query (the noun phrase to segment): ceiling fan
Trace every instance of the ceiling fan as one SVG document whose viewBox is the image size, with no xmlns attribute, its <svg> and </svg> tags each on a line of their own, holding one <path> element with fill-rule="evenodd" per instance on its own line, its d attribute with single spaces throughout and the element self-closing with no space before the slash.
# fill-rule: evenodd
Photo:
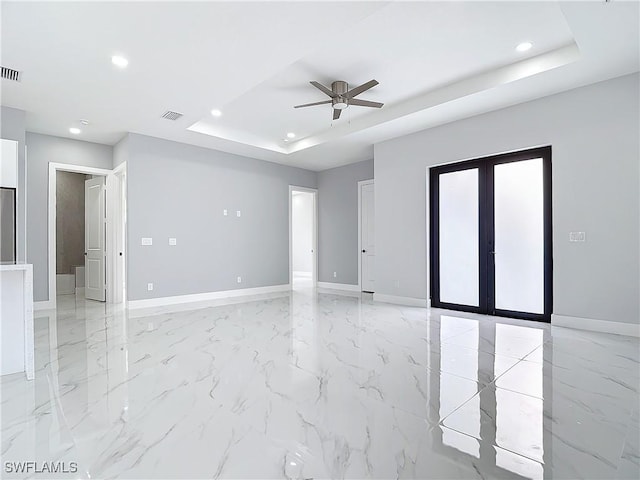
<svg viewBox="0 0 640 480">
<path fill-rule="evenodd" d="M 331 85 L 331 89 L 328 88 L 316 81 L 309 82 L 332 99 L 329 100 L 294 106 L 294 108 L 299 108 L 327 104 L 331 103 L 333 110 L 333 120 L 339 119 L 342 110 L 347 108 L 349 105 L 380 108 L 384 105 L 383 103 L 361 100 L 354 98 L 354 97 L 379 84 L 376 80 L 372 80 L 350 90 L 346 81 L 334 81 Z"/>
</svg>

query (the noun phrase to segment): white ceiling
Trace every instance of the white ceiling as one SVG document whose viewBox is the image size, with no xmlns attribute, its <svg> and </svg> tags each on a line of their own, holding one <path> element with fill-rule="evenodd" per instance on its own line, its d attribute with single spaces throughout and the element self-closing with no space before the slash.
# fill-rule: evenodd
<svg viewBox="0 0 640 480">
<path fill-rule="evenodd" d="M 315 170 L 373 158 L 373 144 L 389 138 L 639 70 L 640 49 L 639 2 L 593 0 L 589 2 L 127 2 L 50 2 L 44 3 L 2 2 L 1 65 L 23 71 L 21 83 L 2 80 L 1 103 L 27 111 L 27 130 L 72 138 L 68 129 L 84 118 L 91 121 L 76 138 L 113 145 L 127 132 L 140 133 Z M 312 79 L 328 85 L 334 80 L 345 80 L 353 87 L 374 78 L 381 83 L 358 98 L 386 103 L 382 110 L 350 106 L 338 121 L 332 121 L 330 105 L 293 110 L 293 105 L 324 100 L 324 95 L 308 83 Z M 130 60 L 127 69 L 114 68 L 109 58 L 118 53 Z M 160 117 L 166 109 L 185 114 L 174 123 Z M 535 46 L 526 53 L 515 52 L 515 45 L 530 40 Z M 208 112 L 218 107 L 224 114 L 216 119 Z M 284 142 L 286 132 L 296 132 L 295 140 Z"/>
</svg>

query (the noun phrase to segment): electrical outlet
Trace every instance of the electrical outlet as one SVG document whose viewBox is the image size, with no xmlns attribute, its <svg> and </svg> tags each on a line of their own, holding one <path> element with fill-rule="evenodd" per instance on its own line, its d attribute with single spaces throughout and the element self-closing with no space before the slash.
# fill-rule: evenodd
<svg viewBox="0 0 640 480">
<path fill-rule="evenodd" d="M 336 278 L 337 276 L 337 272 L 333 272 L 333 278 Z"/>
<path fill-rule="evenodd" d="M 400 288 L 400 282 L 399 280 L 395 280 L 394 284 L 396 289 Z"/>
<path fill-rule="evenodd" d="M 227 216 L 228 215 L 228 211 L 229 210 L 225 209 L 223 211 L 223 216 Z"/>
<path fill-rule="evenodd" d="M 172 246 L 178 245 L 177 244 L 177 239 L 175 238 L 169 238 L 169 245 Z"/>
<path fill-rule="evenodd" d="M 148 291 L 152 291 L 154 287 L 153 283 L 148 283 L 147 285 L 147 289 Z"/>
<path fill-rule="evenodd" d="M 572 242 L 585 242 L 586 240 L 586 233 L 584 232 L 570 232 L 569 235 L 569 241 Z"/>
<path fill-rule="evenodd" d="M 242 279 L 239 275 L 237 278 L 237 283 L 242 283 Z"/>
<path fill-rule="evenodd" d="M 152 244 L 152 238 L 147 238 L 143 237 L 142 239 L 141 237 L 141 245 L 146 246 L 151 246 Z"/>
</svg>

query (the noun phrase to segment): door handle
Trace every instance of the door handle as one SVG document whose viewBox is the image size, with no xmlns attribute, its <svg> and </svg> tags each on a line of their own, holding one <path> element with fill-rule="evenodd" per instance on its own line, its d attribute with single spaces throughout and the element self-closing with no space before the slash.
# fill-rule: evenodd
<svg viewBox="0 0 640 480">
<path fill-rule="evenodd" d="M 366 250 L 364 249 L 362 249 L 362 253 L 366 253 Z"/>
<path fill-rule="evenodd" d="M 87 252 L 84 252 L 84 256 L 87 256 Z"/>
</svg>

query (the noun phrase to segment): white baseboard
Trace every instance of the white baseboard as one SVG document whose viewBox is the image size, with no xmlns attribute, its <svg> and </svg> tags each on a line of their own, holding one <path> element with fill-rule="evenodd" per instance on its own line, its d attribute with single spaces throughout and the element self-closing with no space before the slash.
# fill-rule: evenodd
<svg viewBox="0 0 640 480">
<path fill-rule="evenodd" d="M 135 309 L 155 307 L 216 300 L 227 299 L 246 296 L 266 294 L 289 291 L 291 288 L 289 284 L 261 287 L 212 292 L 196 294 L 184 295 L 129 301 L 127 305 L 127 309 Z"/>
<path fill-rule="evenodd" d="M 54 302 L 49 300 L 45 301 L 35 301 L 33 307 L 35 312 L 36 311 L 54 309 L 56 308 Z"/>
<path fill-rule="evenodd" d="M 346 284 L 326 282 L 317 282 L 317 287 L 336 290 L 340 290 L 356 292 L 361 292 L 360 287 L 357 285 Z"/>
<path fill-rule="evenodd" d="M 613 334 L 636 337 L 640 337 L 640 325 L 627 323 L 609 321 L 586 318 L 568 316 L 552 314 L 551 319 L 551 325 L 555 326 Z"/>
<path fill-rule="evenodd" d="M 407 297 L 398 296 L 382 294 L 374 293 L 373 300 L 376 302 L 388 303 L 402 305 L 420 307 L 427 307 L 427 303 L 428 303 L 426 299 Z"/>
</svg>

